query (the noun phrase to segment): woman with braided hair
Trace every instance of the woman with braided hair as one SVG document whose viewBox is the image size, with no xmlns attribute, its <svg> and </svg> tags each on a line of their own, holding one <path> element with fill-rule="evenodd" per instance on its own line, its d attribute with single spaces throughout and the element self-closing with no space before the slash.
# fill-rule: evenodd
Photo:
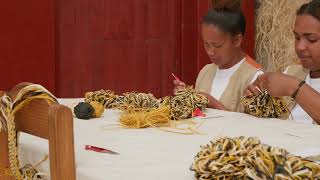
<svg viewBox="0 0 320 180">
<path fill-rule="evenodd" d="M 263 73 L 260 69 L 260 65 L 242 51 L 241 44 L 242 44 L 246 27 L 246 21 L 241 9 L 241 0 L 217 0 L 212 3 L 214 3 L 214 8 L 208 11 L 207 15 L 203 19 L 201 27 L 201 34 L 205 49 L 212 63 L 202 68 L 197 78 L 195 86 L 196 90 L 204 95 L 209 99 L 209 103 L 208 107 L 217 109 L 243 112 L 240 102 L 244 90 L 258 75 Z M 175 86 L 174 92 L 181 88 L 185 88 L 185 84 L 177 79 L 172 82 Z"/>
<path fill-rule="evenodd" d="M 295 49 L 300 61 L 299 64 L 289 66 L 284 74 L 280 73 L 267 73 L 262 75 L 251 85 L 247 88 L 246 93 L 247 95 L 251 93 L 258 94 L 259 92 L 256 87 L 267 90 L 272 96 L 291 96 L 292 100 L 296 100 L 289 103 L 289 108 L 292 109 L 291 114 L 294 121 L 305 123 L 311 123 L 314 121 L 320 124 L 320 0 L 313 0 L 308 3 L 303 4 L 298 10 L 293 32 L 295 36 Z"/>
</svg>

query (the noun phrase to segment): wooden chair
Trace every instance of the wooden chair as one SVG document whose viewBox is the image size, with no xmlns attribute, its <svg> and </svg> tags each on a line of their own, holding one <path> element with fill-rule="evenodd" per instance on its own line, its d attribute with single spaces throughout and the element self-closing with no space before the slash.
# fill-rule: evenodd
<svg viewBox="0 0 320 180">
<path fill-rule="evenodd" d="M 57 104 L 53 104 L 49 105 L 45 100 L 39 99 L 35 99 L 18 112 L 17 112 L 15 120 L 17 131 L 28 133 L 49 140 L 50 173 L 51 180 L 62 180 L 66 179 L 71 180 L 76 180 L 75 169 L 74 142 L 73 133 L 73 119 L 71 110 L 65 106 Z M 9 167 L 8 156 L 8 149 L 7 132 L 0 132 L 0 165 Z M 27 84 L 19 84 L 8 93 L 11 97 L 14 97 L 20 89 Z M 14 177 L 6 176 L 0 176 L 0 180 L 11 180 L 15 179 Z M 2 96 L 3 92 L 0 92 L 0 96 Z"/>
</svg>

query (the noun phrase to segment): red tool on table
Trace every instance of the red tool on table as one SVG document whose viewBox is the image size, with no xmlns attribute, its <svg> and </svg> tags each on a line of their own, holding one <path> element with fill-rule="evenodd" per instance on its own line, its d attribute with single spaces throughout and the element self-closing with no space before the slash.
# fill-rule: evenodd
<svg viewBox="0 0 320 180">
<path fill-rule="evenodd" d="M 108 149 L 103 148 L 90 145 L 85 145 L 85 150 L 89 150 L 102 153 L 116 154 L 120 154 L 116 152 Z"/>
</svg>

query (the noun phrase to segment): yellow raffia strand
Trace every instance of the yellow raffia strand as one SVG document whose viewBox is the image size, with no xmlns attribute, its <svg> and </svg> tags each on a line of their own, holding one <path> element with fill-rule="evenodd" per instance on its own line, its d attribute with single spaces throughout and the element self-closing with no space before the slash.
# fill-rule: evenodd
<svg viewBox="0 0 320 180">
<path fill-rule="evenodd" d="M 46 154 L 43 159 L 38 163 L 34 166 L 33 166 L 30 164 L 28 164 L 21 168 L 21 170 L 22 176 L 28 180 L 30 179 L 31 180 L 36 180 L 43 179 L 44 176 L 48 176 L 46 174 L 40 173 L 37 171 L 37 167 L 39 166 L 49 158 L 48 154 L 47 156 Z"/>
<path fill-rule="evenodd" d="M 26 177 L 22 175 L 19 167 L 18 156 L 17 138 L 16 136 L 17 132 L 15 128 L 15 120 L 14 122 L 16 112 L 17 112 L 24 107 L 30 102 L 35 99 L 43 99 L 50 103 L 56 103 L 57 101 L 56 99 L 50 92 L 40 85 L 32 84 L 21 89 L 17 95 L 14 101 L 6 94 L 1 98 L 0 105 L 3 118 L 6 120 L 7 129 L 8 137 L 8 146 L 9 156 L 10 170 L 17 180 L 26 179 L 32 179 L 32 177 Z"/>
<path fill-rule="evenodd" d="M 120 124 L 122 127 L 129 128 L 133 128 L 137 129 L 141 128 L 154 127 L 159 129 L 163 131 L 175 133 L 179 134 L 183 134 L 187 135 L 192 134 L 202 134 L 198 132 L 198 130 L 203 123 L 204 121 L 196 125 L 197 123 L 189 119 L 181 121 L 179 121 L 171 120 L 170 110 L 169 106 L 162 106 L 158 108 L 150 110 L 151 109 L 145 110 L 138 109 L 141 111 L 134 110 L 128 111 L 124 113 L 120 116 Z M 184 125 L 188 126 L 186 127 L 180 127 Z"/>
<path fill-rule="evenodd" d="M 6 167 L 7 166 L 0 165 L 0 177 L 3 176 L 13 176 L 12 172 L 11 172 L 10 168 Z"/>
<path fill-rule="evenodd" d="M 170 126 L 166 127 L 160 127 L 159 129 L 163 131 L 174 133 L 187 135 L 191 135 L 195 134 L 204 135 L 204 133 L 200 133 L 199 130 L 199 129 L 205 121 L 206 120 L 204 120 L 199 123 L 196 122 L 190 119 L 185 119 L 187 120 L 178 120 L 180 121 L 172 120 L 170 122 Z M 180 127 L 184 125 L 188 126 L 186 127 Z"/>
<path fill-rule="evenodd" d="M 162 107 L 148 111 L 139 111 L 137 112 L 133 111 L 130 113 L 125 113 L 120 116 L 120 122 L 121 126 L 128 128 L 140 128 L 153 127 L 157 127 L 161 126 L 168 125 L 170 120 L 170 109 L 167 105 Z"/>
</svg>

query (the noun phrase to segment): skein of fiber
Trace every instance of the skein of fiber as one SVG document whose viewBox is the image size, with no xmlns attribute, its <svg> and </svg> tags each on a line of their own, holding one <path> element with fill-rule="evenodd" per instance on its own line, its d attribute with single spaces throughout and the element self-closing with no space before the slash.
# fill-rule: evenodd
<svg viewBox="0 0 320 180">
<path fill-rule="evenodd" d="M 96 118 L 100 117 L 103 113 L 105 108 L 103 104 L 99 102 L 93 101 L 92 100 L 89 104 L 94 108 L 93 117 Z"/>
<path fill-rule="evenodd" d="M 78 119 L 85 119 L 87 120 L 93 117 L 94 109 L 89 103 L 84 102 L 80 102 L 76 107 L 75 105 L 74 112 L 74 113 Z"/>
</svg>

